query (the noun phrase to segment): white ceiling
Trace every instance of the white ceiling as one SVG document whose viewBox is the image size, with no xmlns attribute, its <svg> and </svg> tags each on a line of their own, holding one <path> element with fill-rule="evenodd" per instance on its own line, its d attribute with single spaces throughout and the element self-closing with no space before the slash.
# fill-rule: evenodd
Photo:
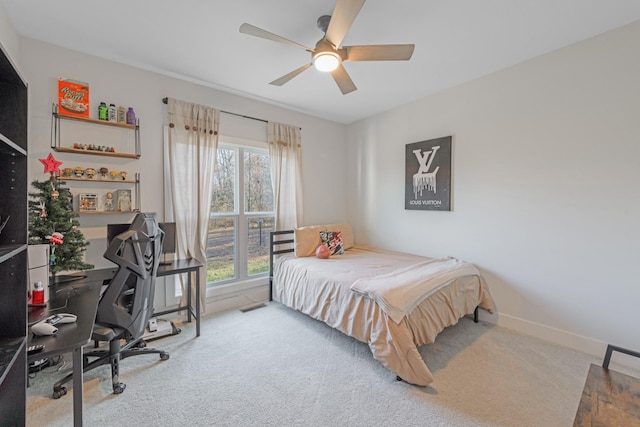
<svg viewBox="0 0 640 427">
<path fill-rule="evenodd" d="M 336 0 L 106 0 L 102 1 L 70 0 L 0 0 L 0 4 L 19 35 L 239 94 L 345 124 L 384 111 L 640 19 L 640 0 L 367 0 L 345 38 L 342 45 L 414 43 L 416 47 L 411 61 L 373 62 L 346 62 L 345 67 L 359 90 L 343 96 L 331 76 L 311 68 L 281 87 L 269 85 L 271 81 L 309 62 L 310 55 L 302 49 L 239 33 L 240 24 L 246 22 L 311 48 L 323 35 L 316 25 L 317 18 L 332 12 Z"/>
</svg>

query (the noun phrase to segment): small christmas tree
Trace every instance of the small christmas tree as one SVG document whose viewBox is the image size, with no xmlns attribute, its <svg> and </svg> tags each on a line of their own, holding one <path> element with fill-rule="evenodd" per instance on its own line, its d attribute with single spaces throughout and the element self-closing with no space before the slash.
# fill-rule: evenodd
<svg viewBox="0 0 640 427">
<path fill-rule="evenodd" d="M 78 214 L 74 214 L 72 206 L 73 197 L 68 188 L 64 188 L 65 182 L 57 180 L 55 173 L 51 170 L 51 179 L 47 181 L 35 181 L 31 184 L 38 192 L 29 193 L 30 199 L 28 203 L 29 219 L 29 244 L 50 244 L 50 272 L 54 276 L 61 271 L 93 269 L 93 265 L 85 263 L 82 259 L 83 253 L 89 244 L 79 229 Z"/>
</svg>

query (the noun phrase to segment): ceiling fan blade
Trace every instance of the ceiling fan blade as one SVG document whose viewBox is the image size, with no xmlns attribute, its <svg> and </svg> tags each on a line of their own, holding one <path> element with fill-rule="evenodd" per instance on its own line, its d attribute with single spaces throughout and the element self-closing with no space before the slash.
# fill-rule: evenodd
<svg viewBox="0 0 640 427">
<path fill-rule="evenodd" d="M 411 44 L 397 44 L 393 45 L 373 45 L 351 46 L 346 46 L 339 50 L 346 51 L 345 60 L 352 61 L 373 61 L 396 60 L 409 60 L 414 52 L 415 45 Z"/>
<path fill-rule="evenodd" d="M 357 89 L 355 85 L 351 79 L 343 65 L 339 64 L 338 68 L 331 72 L 332 76 L 339 87 L 343 95 L 345 95 Z"/>
<path fill-rule="evenodd" d="M 312 49 L 267 31 L 247 23 L 243 23 L 238 30 L 242 33 L 266 39 L 290 45 L 296 47 L 301 48 L 310 52 L 312 51 Z"/>
<path fill-rule="evenodd" d="M 309 64 L 306 64 L 291 72 L 269 83 L 272 85 L 281 86 L 283 85 L 307 69 L 311 66 L 310 62 Z"/>
<path fill-rule="evenodd" d="M 336 47 L 339 47 L 352 24 L 365 2 L 365 0 L 337 0 L 336 5 L 332 13 L 331 18 L 326 33 L 326 39 Z"/>
</svg>

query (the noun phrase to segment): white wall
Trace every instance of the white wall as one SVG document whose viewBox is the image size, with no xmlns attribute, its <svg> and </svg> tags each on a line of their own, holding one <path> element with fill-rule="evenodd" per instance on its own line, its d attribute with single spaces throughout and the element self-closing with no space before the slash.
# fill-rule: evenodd
<svg viewBox="0 0 640 427">
<path fill-rule="evenodd" d="M 637 314 L 640 303 L 640 281 L 637 268 L 640 252 L 640 37 L 640 22 L 552 53 L 349 126 L 348 161 L 350 165 L 350 221 L 354 224 L 357 241 L 435 257 L 450 255 L 475 263 L 486 275 L 499 315 L 485 318 L 565 344 L 602 355 L 602 341 L 638 350 L 639 338 Z M 453 134 L 453 212 L 404 211 L 405 144 Z"/>
<path fill-rule="evenodd" d="M 100 101 L 133 107 L 141 121 L 141 158 L 137 160 L 103 158 L 73 154 L 52 152 L 57 159 L 64 162 L 63 166 L 99 167 L 103 165 L 115 169 L 141 173 L 141 210 L 158 212 L 160 219 L 164 218 L 163 163 L 163 126 L 166 120 L 166 105 L 160 101 L 167 96 L 253 117 L 292 124 L 302 127 L 304 188 L 304 220 L 306 224 L 339 221 L 346 219 L 346 190 L 342 184 L 345 180 L 344 163 L 332 169 L 332 173 L 328 175 L 321 159 L 336 159 L 335 153 L 344 153 L 346 129 L 344 125 L 320 119 L 181 80 L 65 49 L 34 40 L 20 38 L 21 67 L 30 87 L 29 100 L 31 113 L 29 119 L 29 181 L 47 179 L 39 159 L 46 157 L 50 152 L 51 108 L 56 99 L 58 76 L 73 78 L 90 83 L 90 99 L 93 116 Z M 103 267 L 112 265 L 102 257 L 106 246 L 106 223 L 111 222 L 128 222 L 133 215 L 80 215 L 81 229 L 90 242 L 86 255 L 87 262 Z M 240 128 L 243 119 L 247 129 L 255 129 L 258 122 L 222 114 L 221 121 L 221 132 Z M 66 139 L 61 145 L 70 146 L 75 141 Z M 345 155 L 336 157 L 343 163 Z M 156 309 L 159 303 L 156 297 Z"/>
<path fill-rule="evenodd" d="M 19 64 L 19 37 L 4 10 L 0 5 L 0 43 L 3 47 L 5 51 L 15 64 Z"/>
</svg>

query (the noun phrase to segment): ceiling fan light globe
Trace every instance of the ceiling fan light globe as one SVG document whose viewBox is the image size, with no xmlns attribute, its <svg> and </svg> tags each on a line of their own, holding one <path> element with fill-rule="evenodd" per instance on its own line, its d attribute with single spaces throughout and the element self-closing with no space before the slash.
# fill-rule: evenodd
<svg viewBox="0 0 640 427">
<path fill-rule="evenodd" d="M 314 57 L 314 65 L 317 70 L 324 72 L 330 72 L 335 70 L 339 66 L 340 62 L 340 58 L 336 53 L 332 52 L 318 52 Z"/>
</svg>

